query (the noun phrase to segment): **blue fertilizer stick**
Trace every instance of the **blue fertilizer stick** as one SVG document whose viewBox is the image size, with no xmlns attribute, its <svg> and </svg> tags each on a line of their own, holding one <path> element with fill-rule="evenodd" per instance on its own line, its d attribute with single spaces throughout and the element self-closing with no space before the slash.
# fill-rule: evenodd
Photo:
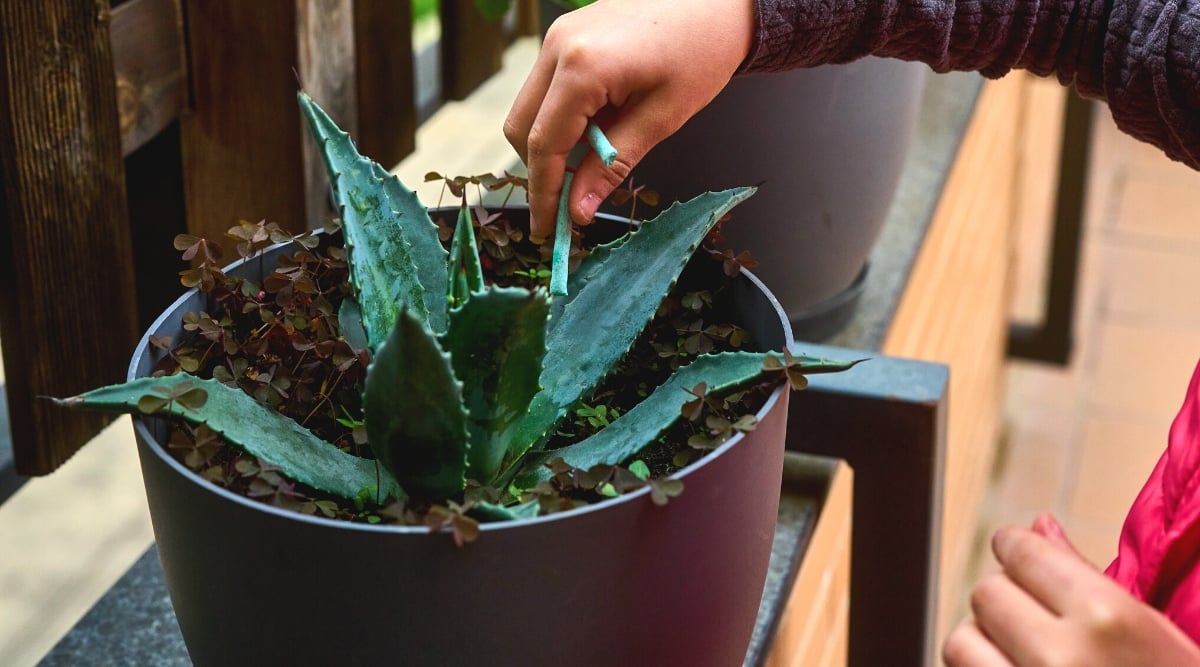
<svg viewBox="0 0 1200 667">
<path fill-rule="evenodd" d="M 567 295 L 568 270 L 571 236 L 571 225 L 568 210 L 568 202 L 573 173 L 567 172 L 564 177 L 557 216 L 552 258 L 550 289 L 550 295 Z"/>
<path fill-rule="evenodd" d="M 557 215 L 551 267 L 550 295 L 567 295 L 567 289 L 571 231 L 571 225 L 568 210 L 569 195 L 573 174 L 566 172 L 564 178 Z M 587 140 L 606 166 L 611 167 L 617 156 L 617 151 L 596 123 L 589 121 L 586 131 Z"/>
<path fill-rule="evenodd" d="M 617 151 L 597 124 L 593 120 L 587 124 L 586 136 L 589 143 L 606 166 L 611 167 L 617 156 Z"/>
</svg>

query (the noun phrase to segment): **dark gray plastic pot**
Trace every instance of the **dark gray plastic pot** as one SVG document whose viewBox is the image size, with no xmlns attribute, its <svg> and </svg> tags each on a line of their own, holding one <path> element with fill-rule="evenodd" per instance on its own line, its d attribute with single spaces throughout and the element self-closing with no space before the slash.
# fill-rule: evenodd
<svg viewBox="0 0 1200 667">
<path fill-rule="evenodd" d="M 448 535 L 410 527 L 356 525 L 291 513 L 237 496 L 196 476 L 164 450 L 168 424 L 154 418 L 133 420 L 155 535 L 167 585 L 189 653 L 197 665 L 742 665 L 763 589 L 778 507 L 788 392 L 780 388 L 759 413 L 760 425 L 750 434 L 736 437 L 679 475 L 685 491 L 662 508 L 653 504 L 646 488 L 610 502 L 535 520 L 485 525 L 477 542 L 457 549 Z M 776 301 L 752 275 L 739 279 L 736 307 L 758 342 L 776 349 L 790 340 L 790 331 Z M 183 313 L 205 308 L 203 296 L 192 290 L 164 312 L 138 346 L 129 371 L 130 378 L 148 375 L 153 362 L 148 336 L 179 336 Z"/>
<path fill-rule="evenodd" d="M 762 264 L 755 270 L 780 300 L 800 339 L 818 339 L 836 331 L 852 315 L 870 254 L 887 217 L 912 140 L 927 67 L 922 64 L 869 57 L 849 64 L 735 78 L 715 99 L 676 134 L 651 151 L 633 172 L 634 182 L 658 191 L 665 202 L 738 185 L 761 184 L 755 196 L 735 209 L 723 230 L 731 248 L 748 250 Z"/>
<path fill-rule="evenodd" d="M 890 209 L 912 141 L 928 68 L 924 64 L 877 58 L 865 58 L 845 65 L 829 65 L 786 72 L 735 77 L 721 93 L 674 135 L 651 150 L 631 174 L 635 183 L 660 192 L 663 205 L 708 191 L 748 185 L 761 185 L 755 196 L 738 206 L 723 231 L 732 248 L 749 251 L 761 263 L 757 273 L 780 301 L 799 340 L 818 340 L 836 332 L 851 318 L 866 280 L 869 257 Z M 542 35 L 566 9 L 560 0 L 539 0 Z"/>
</svg>

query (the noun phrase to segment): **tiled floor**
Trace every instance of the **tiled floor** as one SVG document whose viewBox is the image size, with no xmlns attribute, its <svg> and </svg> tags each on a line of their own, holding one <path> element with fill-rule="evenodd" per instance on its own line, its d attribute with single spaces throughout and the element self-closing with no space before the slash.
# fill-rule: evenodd
<svg viewBox="0 0 1200 667">
<path fill-rule="evenodd" d="M 1040 511 L 1056 515 L 1083 554 L 1102 567 L 1112 560 L 1124 515 L 1165 447 L 1166 435 L 1200 353 L 1200 227 L 1194 218 L 1200 207 L 1200 175 L 1163 157 L 1160 152 L 1120 134 L 1103 108 L 1096 122 L 1080 303 L 1077 311 L 1076 350 L 1071 365 L 1064 369 L 1014 361 L 1009 371 L 1005 434 L 988 502 L 979 523 L 979 546 L 971 578 L 995 568 L 987 543 L 994 528 L 1005 523 L 1027 524 Z M 1026 266 L 1018 283 L 1016 308 L 1028 310 L 1037 283 Z M 1036 266 L 1039 255 L 1038 238 L 1024 235 L 1018 257 Z"/>
<path fill-rule="evenodd" d="M 1200 228 L 1190 217 L 1200 208 L 1200 176 L 1121 135 L 1103 113 L 1097 127 L 1076 355 L 1069 368 L 1059 369 L 1023 363 L 1011 365 L 1005 439 L 986 509 L 979 523 L 979 549 L 972 578 L 994 566 L 986 551 L 987 536 L 1001 523 L 1030 521 L 1038 511 L 1051 511 L 1061 519 L 1083 553 L 1102 564 L 1111 559 L 1123 514 L 1161 451 L 1167 429 L 1200 350 Z M 152 539 L 130 429 L 122 419 L 52 476 L 31 482 L 0 507 L 0 666 L 17 667 L 34 664 L 149 544 Z M 1017 310 L 1030 310 L 1038 276 L 1024 270 L 1018 283 Z M 1035 266 L 1039 245 L 1033 236 L 1019 257 Z M 1045 179 L 1029 183 L 1030 198 L 1047 195 Z"/>
</svg>

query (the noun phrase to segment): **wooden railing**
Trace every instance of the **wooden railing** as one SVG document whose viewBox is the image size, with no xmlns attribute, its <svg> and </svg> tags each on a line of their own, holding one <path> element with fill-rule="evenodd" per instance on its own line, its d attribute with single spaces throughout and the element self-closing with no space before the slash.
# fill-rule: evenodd
<svg viewBox="0 0 1200 667">
<path fill-rule="evenodd" d="M 217 240 L 240 219 L 269 219 L 292 231 L 319 226 L 328 216 L 327 180 L 296 108 L 295 92 L 301 85 L 354 135 L 363 152 L 391 165 L 413 150 L 416 125 L 410 0 L 130 0 L 110 6 L 106 0 L 45 0 L 0 2 L 0 232 L 6 242 L 0 270 L 0 331 L 16 470 L 25 475 L 43 475 L 57 468 L 105 424 L 104 417 L 64 411 L 40 397 L 69 395 L 122 378 L 138 333 L 180 290 L 176 273 L 182 266 L 170 249 L 173 235 L 185 231 Z M 448 99 L 462 98 L 496 71 L 509 34 L 475 14 L 471 0 L 442 0 L 442 90 Z M 524 1 L 518 26 L 529 26 L 533 2 Z"/>
</svg>

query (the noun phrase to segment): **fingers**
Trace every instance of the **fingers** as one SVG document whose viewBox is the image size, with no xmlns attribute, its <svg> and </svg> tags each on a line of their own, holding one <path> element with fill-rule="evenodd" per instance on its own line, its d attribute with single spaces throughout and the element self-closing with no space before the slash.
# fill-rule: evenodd
<svg viewBox="0 0 1200 667">
<path fill-rule="evenodd" d="M 1056 630 L 1055 615 L 1004 574 L 995 574 L 981 581 L 972 592 L 970 601 L 976 624 L 993 644 L 1016 664 L 1032 664 L 1036 649 Z"/>
<path fill-rule="evenodd" d="M 551 83 L 555 69 L 555 61 L 544 49 L 535 61 L 530 73 L 520 89 L 504 122 L 503 131 L 506 138 L 523 161 L 528 160 L 528 137 L 539 107 Z"/>
<path fill-rule="evenodd" d="M 756 9 L 753 0 L 690 0 L 688 12 L 679 11 L 677 0 L 606 0 L 571 12 L 556 21 L 547 35 L 537 61 L 505 123 L 505 135 L 528 167 L 532 233 L 541 236 L 550 235 L 569 153 L 580 140 L 589 119 L 597 119 L 619 152 L 618 162 L 608 168 L 592 157 L 582 161 L 567 206 L 575 222 L 589 222 L 601 201 L 616 188 L 651 147 L 675 131 L 721 90 L 749 51 Z"/>
<path fill-rule="evenodd" d="M 531 233 L 546 238 L 551 237 L 568 156 L 581 137 L 589 119 L 605 102 L 604 94 L 586 90 L 579 78 L 557 66 L 557 58 L 550 50 L 544 50 L 514 103 L 504 127 L 506 137 L 527 165 L 529 175 L 528 196 L 531 215 Z"/>
<path fill-rule="evenodd" d="M 947 667 L 1013 667 L 1013 663 L 984 635 L 974 621 L 968 620 L 960 624 L 947 639 L 943 647 L 943 659 Z"/>
<path fill-rule="evenodd" d="M 534 235 L 548 236 L 552 231 L 569 154 L 580 141 L 589 120 L 605 108 L 596 93 L 572 81 L 574 75 L 560 67 L 547 89 L 533 125 L 526 133 L 525 158 L 529 173 L 529 199 Z M 605 129 L 606 136 L 617 150 L 617 159 L 610 165 L 605 165 L 598 155 L 590 150 L 578 166 L 568 202 L 570 216 L 576 224 L 589 224 L 601 203 L 622 183 L 648 150 L 674 132 L 682 124 L 681 113 L 672 113 L 671 106 L 657 102 L 658 95 L 652 95 L 641 101 L 627 103 L 615 116 L 615 121 Z M 581 104 L 580 98 L 590 93 L 597 99 Z"/>
<path fill-rule="evenodd" d="M 578 224 L 589 224 L 593 219 L 599 207 L 620 184 L 632 169 L 633 165 L 618 148 L 618 157 L 611 166 L 605 166 L 596 153 L 589 153 L 581 162 L 576 172 L 571 194 L 568 199 L 569 213 L 572 221 Z"/>
<path fill-rule="evenodd" d="M 675 112 L 665 98 L 670 92 L 650 95 L 638 101 L 627 103 L 605 129 L 608 139 L 618 151 L 616 161 L 609 167 L 593 152 L 589 152 L 577 168 L 570 198 L 570 214 L 575 223 L 585 224 L 593 219 L 597 208 L 629 175 L 651 149 L 677 131 L 688 116 L 685 112 Z"/>
<path fill-rule="evenodd" d="M 1073 664 L 1095 666 L 1200 664 L 1200 650 L 1182 631 L 1154 609 L 1137 600 L 1080 557 L 1069 545 L 1060 526 L 1047 517 L 1038 517 L 1032 530 L 1012 527 L 999 530 L 993 540 L 993 549 L 1005 572 L 985 579 L 972 592 L 971 605 L 979 635 L 968 629 L 955 632 L 944 649 L 948 665 L 989 665 L 995 658 L 984 643 L 989 643 L 1015 665 Z"/>
<path fill-rule="evenodd" d="M 1019 586 L 1055 614 L 1064 615 L 1099 591 L 1114 586 L 1107 578 L 1072 550 L 1068 551 L 1030 530 L 1008 526 L 997 531 L 993 539 L 993 550 L 1005 573 Z"/>
<path fill-rule="evenodd" d="M 1067 536 L 1061 525 L 1051 514 L 1040 514 L 1034 519 L 1031 529 L 1037 534 L 1043 537 L 1052 544 L 1061 548 L 1087 562 L 1085 558 L 1081 555 Z"/>
</svg>

